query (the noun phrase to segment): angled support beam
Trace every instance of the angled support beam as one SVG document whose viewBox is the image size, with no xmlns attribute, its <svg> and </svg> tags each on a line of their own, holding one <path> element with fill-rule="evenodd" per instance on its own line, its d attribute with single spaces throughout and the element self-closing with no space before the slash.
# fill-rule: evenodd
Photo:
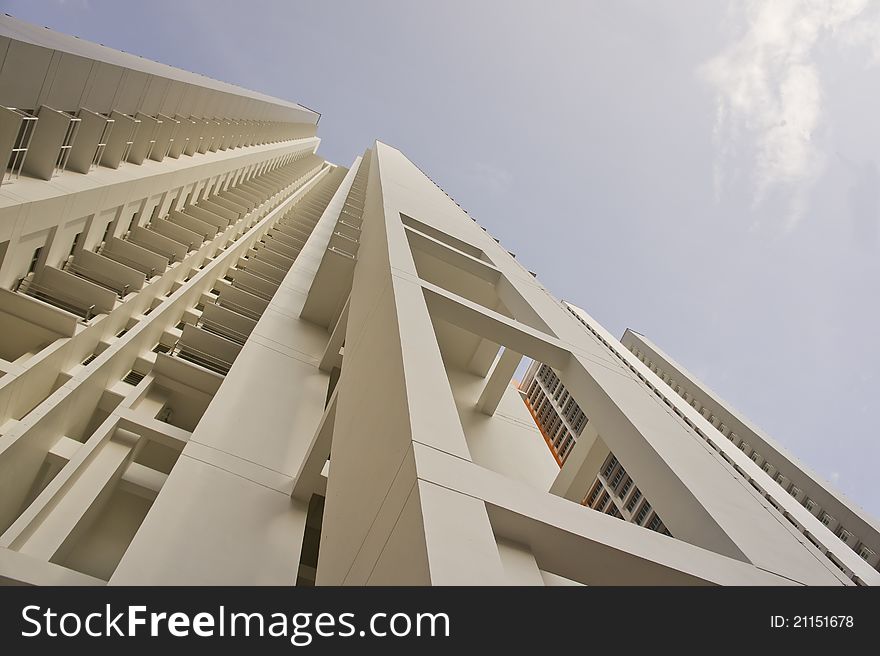
<svg viewBox="0 0 880 656">
<path fill-rule="evenodd" d="M 308 448 L 307 453 L 296 475 L 293 489 L 291 494 L 292 498 L 308 502 L 312 495 L 319 487 L 322 470 L 330 455 L 335 422 L 339 384 L 337 384 Z"/>
<path fill-rule="evenodd" d="M 482 337 L 469 362 L 467 369 L 474 374 L 484 378 L 488 375 L 498 355 L 500 345 L 489 339 Z"/>
<path fill-rule="evenodd" d="M 635 585 L 647 582 L 657 585 L 798 585 L 797 581 L 764 570 L 750 563 L 725 556 L 617 519 L 536 489 L 475 464 L 423 444 L 414 443 L 415 462 L 420 481 L 456 491 L 485 503 L 496 537 L 516 542 L 528 548 L 542 568 L 574 581 L 598 585 Z M 572 558 L 571 553 L 584 554 L 584 557 Z"/>
<path fill-rule="evenodd" d="M 477 335 L 494 341 L 555 368 L 561 368 L 567 365 L 571 356 L 570 351 L 556 338 L 480 305 L 423 280 L 420 280 L 429 310 L 435 315 Z"/>
<path fill-rule="evenodd" d="M 523 356 L 509 348 L 505 348 L 490 374 L 476 405 L 477 409 L 489 416 L 493 415 Z"/>
<path fill-rule="evenodd" d="M 335 367 L 341 365 L 341 357 L 338 353 L 342 347 L 345 340 L 347 327 L 350 298 L 349 296 L 334 327 L 327 347 L 320 361 L 319 369 L 328 373 Z"/>
</svg>

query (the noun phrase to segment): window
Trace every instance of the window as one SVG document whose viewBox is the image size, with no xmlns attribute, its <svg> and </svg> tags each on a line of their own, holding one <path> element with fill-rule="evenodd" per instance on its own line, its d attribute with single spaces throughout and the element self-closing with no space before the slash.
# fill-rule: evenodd
<svg viewBox="0 0 880 656">
<path fill-rule="evenodd" d="M 651 520 L 648 525 L 648 528 L 653 531 L 657 531 L 662 526 L 662 522 L 656 514 L 654 514 Z"/>
<path fill-rule="evenodd" d="M 78 245 L 80 239 L 83 233 L 81 232 L 75 235 L 69 252 L 69 256 L 73 256 Z"/>
<path fill-rule="evenodd" d="M 821 514 L 820 520 L 823 525 L 828 526 L 834 521 L 834 518 L 831 516 L 826 512 Z"/>
<path fill-rule="evenodd" d="M 837 537 L 839 537 L 842 541 L 846 543 L 853 535 L 842 526 L 841 525 L 836 532 Z"/>
<path fill-rule="evenodd" d="M 610 485 L 612 489 L 616 490 L 622 479 L 625 473 L 622 467 L 617 469 L 617 471 L 612 480 Z"/>
<path fill-rule="evenodd" d="M 762 468 L 764 472 L 769 473 L 771 466 L 768 462 L 765 462 Z"/>
<path fill-rule="evenodd" d="M 605 469 L 603 471 L 603 476 L 607 479 L 610 475 L 618 463 L 616 456 L 611 455 L 609 460 L 606 465 Z"/>
<path fill-rule="evenodd" d="M 631 478 L 627 478 L 620 490 L 618 492 L 618 496 L 622 499 L 626 497 L 626 495 L 632 486 L 633 481 Z"/>
<path fill-rule="evenodd" d="M 797 487 L 796 486 L 792 486 L 789 490 L 789 494 L 793 497 L 797 498 L 801 494 L 801 490 Z"/>
<path fill-rule="evenodd" d="M 806 498 L 803 503 L 804 507 L 810 512 L 812 512 L 815 508 L 815 504 L 811 499 L 807 498 Z"/>
<path fill-rule="evenodd" d="M 573 438 L 570 434 L 564 443 L 560 451 L 560 457 L 565 458 L 570 448 L 573 443 Z"/>
<path fill-rule="evenodd" d="M 585 505 L 592 506 L 598 496 L 601 489 L 601 486 L 597 483 L 594 487 L 592 491 L 586 500 Z"/>
<path fill-rule="evenodd" d="M 874 556 L 874 552 L 869 548 L 865 545 L 861 545 L 859 551 L 858 550 L 859 555 L 863 560 L 868 561 Z"/>
<path fill-rule="evenodd" d="M 106 227 L 102 238 L 102 242 L 106 242 L 109 238 L 111 235 L 111 229 L 113 225 L 113 221 L 109 222 L 108 223 Z"/>
<path fill-rule="evenodd" d="M 640 524 L 643 522 L 651 510 L 651 506 L 649 502 L 645 501 L 634 520 L 635 523 Z"/>
<path fill-rule="evenodd" d="M 752 453 L 750 456 L 750 457 L 753 461 L 757 462 L 759 458 L 759 454 L 756 452 L 752 452 Z"/>
<path fill-rule="evenodd" d="M 29 274 L 34 272 L 36 268 L 40 258 L 43 247 L 41 246 L 34 251 L 27 273 Z"/>
<path fill-rule="evenodd" d="M 590 494 L 588 498 L 584 501 L 584 505 L 591 506 L 597 498 L 599 493 L 601 489 L 601 485 L 597 482 L 594 486 L 593 490 Z"/>
<path fill-rule="evenodd" d="M 627 504 L 626 509 L 628 512 L 632 512 L 635 506 L 638 502 L 642 495 L 639 489 L 637 487 L 632 495 L 632 496 Z"/>
</svg>

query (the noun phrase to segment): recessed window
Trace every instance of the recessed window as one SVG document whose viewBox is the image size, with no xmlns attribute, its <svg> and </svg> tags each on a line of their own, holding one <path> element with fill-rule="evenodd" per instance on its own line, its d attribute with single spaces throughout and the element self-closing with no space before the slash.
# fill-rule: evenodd
<svg viewBox="0 0 880 656">
<path fill-rule="evenodd" d="M 603 471 L 603 476 L 607 479 L 619 462 L 615 456 L 611 455 Z"/>
<path fill-rule="evenodd" d="M 640 524 L 643 522 L 651 510 L 651 506 L 649 502 L 645 501 L 634 520 L 635 523 Z"/>
<path fill-rule="evenodd" d="M 641 499 L 642 495 L 639 489 L 637 487 L 633 493 L 629 501 L 626 506 L 626 510 L 631 513 L 640 499 Z"/>
<path fill-rule="evenodd" d="M 599 494 L 601 490 L 601 484 L 597 481 L 595 484 L 593 489 L 589 496 L 585 500 L 583 505 L 592 506 Z"/>
<path fill-rule="evenodd" d="M 75 235 L 70 248 L 69 255 L 70 256 L 74 255 L 80 239 L 83 233 L 81 232 Z"/>
<path fill-rule="evenodd" d="M 40 258 L 43 247 L 41 246 L 34 251 L 27 273 L 29 274 L 34 272 L 36 268 Z"/>
</svg>

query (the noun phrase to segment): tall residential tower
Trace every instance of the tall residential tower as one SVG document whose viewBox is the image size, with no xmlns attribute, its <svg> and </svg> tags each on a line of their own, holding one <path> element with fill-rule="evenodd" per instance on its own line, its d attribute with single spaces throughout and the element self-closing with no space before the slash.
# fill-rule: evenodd
<svg viewBox="0 0 880 656">
<path fill-rule="evenodd" d="M 7 161 L 0 202 L 0 581 L 36 584 L 529 584 L 680 584 L 843 585 L 879 583 L 880 574 L 767 472 L 586 314 L 566 307 L 401 152 L 377 141 L 346 165 L 328 163 L 318 153 L 317 114 L 306 108 L 4 17 L 0 19 L 0 156 Z M 543 364 L 580 410 L 565 419 L 571 442 L 551 452 L 511 379 L 524 356 Z M 867 542 L 867 531 L 803 481 L 803 491 Z M 642 495 L 632 509 L 612 499 L 621 516 L 594 509 L 602 495 L 619 493 Z M 795 471 L 775 454 L 773 465 L 795 482 Z M 584 507 L 599 482 L 593 507 Z"/>
</svg>

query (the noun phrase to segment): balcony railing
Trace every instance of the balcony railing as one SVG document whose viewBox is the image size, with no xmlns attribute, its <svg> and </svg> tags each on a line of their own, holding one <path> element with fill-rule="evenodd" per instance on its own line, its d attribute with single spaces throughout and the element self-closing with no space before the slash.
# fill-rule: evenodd
<svg viewBox="0 0 880 656">
<path fill-rule="evenodd" d="M 146 275 L 148 280 L 156 275 L 156 271 L 155 267 L 150 267 L 146 266 L 142 263 L 111 251 L 106 250 L 106 248 L 102 247 L 96 252 L 107 258 L 136 270 L 142 272 Z"/>
<path fill-rule="evenodd" d="M 109 278 L 105 275 L 78 264 L 72 260 L 67 260 L 61 269 L 102 287 L 109 290 L 116 292 L 119 298 L 124 298 L 129 292 L 130 288 L 130 284 L 124 284 Z"/>
<path fill-rule="evenodd" d="M 84 322 L 88 322 L 95 314 L 95 304 L 87 305 L 81 300 L 52 288 L 34 282 L 32 278 L 25 277 L 21 279 L 16 286 L 16 291 L 42 301 L 80 317 Z"/>
<path fill-rule="evenodd" d="M 175 345 L 172 351 L 172 356 L 189 362 L 224 376 L 228 373 L 233 363 L 182 343 L 178 341 Z"/>
<path fill-rule="evenodd" d="M 16 108 L 6 108 L 19 115 L 21 120 L 16 138 L 10 153 L 9 161 L 4 163 L 6 165 L 4 172 L 0 177 L 0 183 L 10 182 L 18 179 L 25 161 L 28 150 L 38 119 L 37 117 Z"/>
<path fill-rule="evenodd" d="M 240 345 L 244 345 L 249 335 L 233 329 L 217 321 L 203 319 L 196 325 L 206 331 L 223 338 L 234 342 Z"/>
<path fill-rule="evenodd" d="M 255 320 L 259 320 L 263 316 L 261 312 L 252 309 L 222 298 L 217 298 L 216 305 L 230 310 L 245 317 Z"/>
</svg>

